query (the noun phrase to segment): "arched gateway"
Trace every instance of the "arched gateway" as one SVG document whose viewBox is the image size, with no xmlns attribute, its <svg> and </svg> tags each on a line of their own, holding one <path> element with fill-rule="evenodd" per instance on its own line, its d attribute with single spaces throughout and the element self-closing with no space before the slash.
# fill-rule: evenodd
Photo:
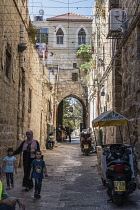
<svg viewBox="0 0 140 210">
<path fill-rule="evenodd" d="M 48 48 L 47 57 L 47 67 L 50 71 L 49 75 L 49 80 L 53 88 L 52 87 L 53 100 L 54 104 L 53 115 L 53 120 L 49 124 L 55 128 L 57 127 L 61 118 L 63 118 L 62 111 L 62 104 L 64 99 L 68 97 L 72 97 L 79 100 L 82 105 L 82 114 L 83 112 L 82 123 L 85 128 L 88 124 L 88 96 L 86 76 L 86 72 L 80 70 L 81 65 L 85 63 L 86 61 L 77 56 L 77 51 L 82 44 L 90 45 L 90 41 L 92 32 L 92 20 L 94 19 L 85 16 L 73 13 L 67 13 L 65 14 L 59 15 L 52 17 L 46 19 L 46 21 L 42 21 L 40 25 L 37 21 L 34 25 L 38 28 L 42 29 L 43 28 L 48 30 L 48 41 L 47 50 Z"/>
<path fill-rule="evenodd" d="M 63 125 L 62 124 L 63 119 L 61 119 L 63 116 L 63 100 L 69 97 L 77 99 L 81 104 L 82 106 L 83 119 L 82 120 L 83 126 L 86 127 L 88 123 L 88 115 L 87 117 L 88 111 L 88 98 L 87 88 L 86 84 L 81 82 L 80 80 L 75 82 L 75 81 L 70 80 L 66 80 L 66 81 L 63 79 L 64 71 L 60 70 L 59 75 L 61 79 L 60 79 L 58 84 L 57 85 L 57 102 L 56 117 L 56 127 L 59 124 Z"/>
<path fill-rule="evenodd" d="M 72 112 L 74 111 L 72 110 L 73 111 L 67 110 L 68 111 L 65 110 L 64 109 L 64 100 L 68 98 L 71 98 L 76 99 L 80 102 L 81 106 L 81 109 L 78 117 L 80 118 L 81 115 L 80 125 L 81 123 L 81 128 L 85 128 L 87 125 L 87 103 L 86 105 L 87 101 L 86 100 L 82 98 L 82 99 L 75 95 L 71 94 L 67 96 L 62 99 L 58 105 L 57 110 L 57 117 L 56 124 L 57 126 L 62 125 L 64 125 L 64 110 L 65 112 L 69 111 Z M 77 116 L 73 116 L 73 120 L 75 118 L 77 118 Z M 71 106 L 70 106 L 69 109 L 73 107 Z"/>
</svg>

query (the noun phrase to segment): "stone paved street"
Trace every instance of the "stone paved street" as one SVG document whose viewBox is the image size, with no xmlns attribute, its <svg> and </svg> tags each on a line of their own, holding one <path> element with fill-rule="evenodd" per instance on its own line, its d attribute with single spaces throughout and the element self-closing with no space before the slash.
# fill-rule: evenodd
<svg viewBox="0 0 140 210">
<path fill-rule="evenodd" d="M 62 143 L 60 144 L 52 150 L 47 150 L 44 154 L 44 160 L 46 161 L 48 170 L 49 177 L 43 180 L 42 192 L 41 194 L 42 198 L 38 200 L 34 199 L 33 195 L 34 191 L 24 192 L 21 186 L 22 180 L 22 169 L 18 169 L 18 173 L 15 177 L 15 188 L 9 191 L 9 195 L 16 196 L 23 198 L 26 205 L 26 209 L 29 210 L 78 210 L 116 210 L 120 209 L 129 210 L 133 210 L 140 209 L 140 191 L 136 190 L 133 194 L 129 196 L 128 202 L 124 206 L 119 208 L 114 204 L 106 202 L 108 198 L 106 192 L 106 188 L 102 184 L 100 178 L 97 173 L 96 168 L 97 159 L 96 154 L 92 154 L 89 156 L 82 156 L 79 145 L 75 142 L 73 143 Z"/>
</svg>

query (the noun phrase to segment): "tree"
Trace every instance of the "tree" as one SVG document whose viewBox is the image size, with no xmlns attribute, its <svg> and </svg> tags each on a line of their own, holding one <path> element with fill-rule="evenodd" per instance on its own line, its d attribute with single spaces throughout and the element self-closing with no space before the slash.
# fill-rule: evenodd
<svg viewBox="0 0 140 210">
<path fill-rule="evenodd" d="M 88 72 L 89 68 L 90 70 L 91 62 L 87 62 L 85 63 L 80 66 L 80 70 L 86 72 Z"/>
<path fill-rule="evenodd" d="M 90 61 L 92 57 L 91 49 L 90 45 L 86 45 L 82 44 L 76 53 L 76 55 L 80 58 L 81 58 L 84 63 L 80 66 L 80 70 L 85 72 L 87 75 L 87 73 L 89 70 L 91 65 L 91 61 Z"/>
<path fill-rule="evenodd" d="M 68 97 L 63 100 L 63 126 L 69 127 L 73 129 L 78 129 L 80 125 L 80 124 L 83 120 L 83 112 L 82 105 L 79 100 L 76 99 L 72 97 Z M 71 108 L 73 109 L 70 109 Z M 73 111 L 70 111 L 71 110 Z"/>
<path fill-rule="evenodd" d="M 76 55 L 84 61 L 85 61 L 89 62 L 92 56 L 91 52 L 91 48 L 90 45 L 86 45 L 82 44 L 78 50 L 77 49 Z"/>
</svg>

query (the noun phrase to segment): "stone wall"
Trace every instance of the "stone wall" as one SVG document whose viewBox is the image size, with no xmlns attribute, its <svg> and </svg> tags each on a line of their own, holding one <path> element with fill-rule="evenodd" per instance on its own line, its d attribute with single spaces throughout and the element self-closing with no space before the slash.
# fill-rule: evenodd
<svg viewBox="0 0 140 210">
<path fill-rule="evenodd" d="M 139 127 L 140 107 L 140 102 L 139 91 L 140 93 L 139 79 L 140 75 L 139 70 L 140 61 L 139 57 L 140 41 L 139 43 L 140 29 L 140 23 L 138 19 L 138 17 L 140 14 L 140 10 L 138 4 L 137 6 L 137 1 L 125 1 L 125 4 L 122 0 L 122 5 L 125 11 L 126 10 L 127 11 L 129 20 L 128 25 L 128 29 L 129 35 L 125 41 L 122 47 L 122 54 L 121 58 L 122 62 L 122 111 L 126 117 L 128 117 L 129 121 L 130 139 L 128 133 L 126 129 L 125 129 L 124 133 L 126 134 L 124 141 L 130 143 L 134 146 L 134 145 L 139 145 L 140 137 Z M 138 146 L 136 147 L 139 148 Z"/>
<path fill-rule="evenodd" d="M 0 25 L 0 50 L 0 96 L 0 162 L 6 153 L 7 148 L 11 146 L 15 149 L 21 142 L 25 137 L 25 132 L 28 128 L 34 131 L 34 138 L 38 140 L 41 144 L 41 148 L 45 148 L 47 116 L 47 108 L 48 100 L 53 100 L 50 90 L 44 84 L 49 81 L 47 69 L 40 62 L 37 54 L 31 39 L 28 35 L 29 19 L 27 8 L 27 1 L 17 0 L 19 1 L 13 0 L 9 1 L 1 0 L 0 3 L 0 14 L 4 14 L 0 16 L 1 27 Z M 18 48 L 19 43 L 27 47 L 23 52 L 19 52 Z M 53 119 L 53 113 L 52 116 Z"/>
</svg>

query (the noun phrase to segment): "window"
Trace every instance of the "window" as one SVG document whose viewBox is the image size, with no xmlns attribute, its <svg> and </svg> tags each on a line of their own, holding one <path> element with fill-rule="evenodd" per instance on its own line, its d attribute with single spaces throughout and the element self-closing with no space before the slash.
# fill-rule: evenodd
<svg viewBox="0 0 140 210">
<path fill-rule="evenodd" d="M 58 44 L 63 44 L 64 34 L 61 28 L 59 28 L 56 34 L 56 37 L 57 41 L 56 39 L 57 43 Z"/>
<path fill-rule="evenodd" d="M 86 34 L 83 28 L 81 28 L 78 34 L 78 43 L 79 45 L 84 44 L 86 44 Z"/>
<path fill-rule="evenodd" d="M 30 114 L 32 106 L 31 100 L 32 102 L 32 90 L 29 88 L 28 102 L 28 111 Z"/>
<path fill-rule="evenodd" d="M 6 66 L 5 73 L 7 78 L 10 79 L 11 73 L 11 65 L 12 59 L 11 52 L 11 48 L 9 44 L 10 43 L 7 43 L 6 56 Z"/>
<path fill-rule="evenodd" d="M 77 68 L 77 63 L 73 63 L 73 68 Z"/>
<path fill-rule="evenodd" d="M 72 73 L 72 81 L 78 81 L 78 73 Z"/>
<path fill-rule="evenodd" d="M 48 29 L 43 28 L 45 29 L 40 29 L 38 30 L 37 39 L 37 43 L 44 43 L 48 44 Z"/>
</svg>

